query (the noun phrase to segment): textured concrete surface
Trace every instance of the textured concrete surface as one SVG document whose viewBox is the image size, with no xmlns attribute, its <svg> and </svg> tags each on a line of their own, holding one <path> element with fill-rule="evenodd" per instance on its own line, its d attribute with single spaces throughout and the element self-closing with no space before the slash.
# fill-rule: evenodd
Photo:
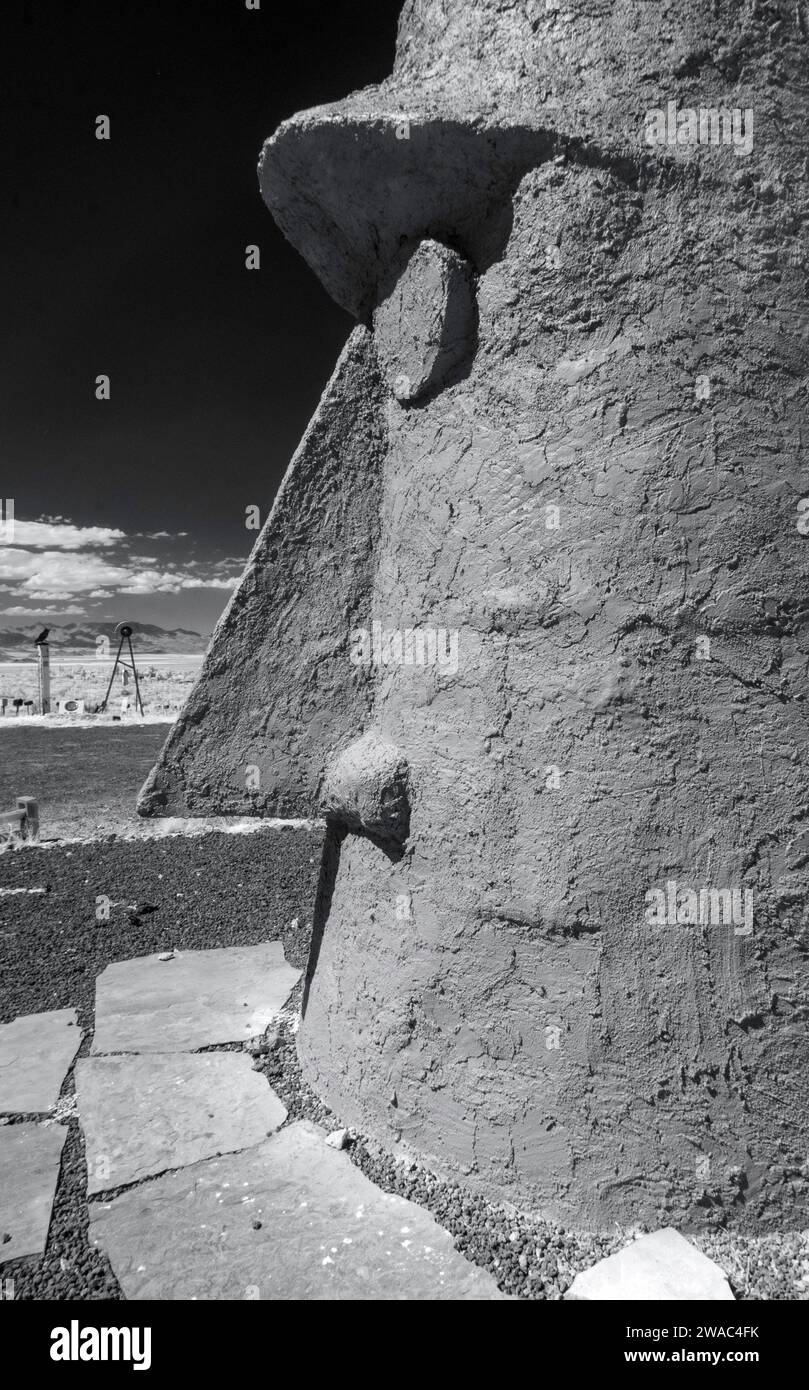
<svg viewBox="0 0 809 1390">
<path fill-rule="evenodd" d="M 44 1125 L 24 1122 L 0 1127 L 0 1264 L 23 1256 L 41 1254 L 45 1248 L 63 1148 L 67 1132 L 61 1125 L 53 1124 Z"/>
<path fill-rule="evenodd" d="M 230 1042 L 243 1042 L 264 1032 L 283 1006 L 301 974 L 285 963 L 282 943 L 276 941 L 251 946 L 179 952 L 170 959 L 161 959 L 160 953 L 110 965 L 99 975 L 96 988 L 96 1020 L 91 1052 L 178 1052 Z"/>
<path fill-rule="evenodd" d="M 0 1112 L 20 1114 L 46 1112 L 56 1104 L 65 1076 L 80 1045 L 82 1036 L 75 1009 L 61 1009 L 20 1017 L 0 1027 Z"/>
<path fill-rule="evenodd" d="M 95 1193 L 136 1182 L 148 1176 L 256 1144 L 285 1122 L 287 1111 L 264 1078 L 253 1070 L 250 1059 L 245 1053 L 222 1053 L 97 1057 L 81 1060 L 76 1067 L 76 1101 L 85 1138 L 89 1193 Z"/>
<path fill-rule="evenodd" d="M 172 729 L 157 764 L 140 793 L 141 814 L 203 815 L 212 813 L 305 816 L 313 814 L 322 770 L 341 738 L 348 743 L 368 714 L 371 693 L 367 670 L 357 665 L 348 671 L 340 635 L 353 614 L 360 616 L 372 571 L 372 559 L 379 526 L 378 463 L 384 453 L 385 426 L 382 389 L 370 334 L 360 327 L 353 332 L 286 475 L 242 579 L 213 634 L 198 683 Z"/>
<path fill-rule="evenodd" d="M 577 1275 L 565 1297 L 570 1300 L 589 1301 L 733 1301 L 733 1296 L 722 1270 L 674 1229 L 664 1229 L 639 1238 L 624 1249 L 599 1262 L 591 1268 Z"/>
<path fill-rule="evenodd" d="M 299 1053 L 312 1084 L 344 1119 L 392 1145 L 400 1140 L 487 1190 L 571 1222 L 673 1224 L 712 1219 L 802 1228 L 809 1212 L 809 973 L 803 905 L 809 888 L 805 697 L 809 651 L 809 574 L 799 506 L 805 487 L 807 337 L 806 28 L 801 7 L 630 1 L 505 7 L 496 0 L 410 0 L 403 9 L 394 75 L 379 87 L 287 120 L 263 148 L 261 190 L 279 225 L 337 300 L 361 318 L 210 651 L 195 697 L 144 794 L 143 809 L 243 807 L 232 770 L 250 753 L 277 814 L 315 806 L 326 768 L 369 734 L 393 745 L 408 770 L 408 839 L 397 846 L 338 810 L 325 854 Z M 430 339 L 436 295 L 400 296 L 392 327 L 383 311 L 405 252 L 429 240 L 470 264 L 477 305 L 474 350 L 462 374 L 411 403 L 399 401 L 386 364 Z M 753 110 L 754 145 L 647 144 L 646 113 L 669 105 Z M 750 934 L 721 921 L 649 923 L 646 894 L 672 881 L 686 889 L 751 891 L 756 909 Z M 386 658 L 365 667 L 351 662 L 353 633 L 378 621 L 391 631 L 428 626 L 458 635 L 458 669 Z M 312 674 L 313 631 L 323 654 L 323 679 Z"/>
<path fill-rule="evenodd" d="M 420 1208 L 401 1198 L 384 1194 L 361 1174 L 345 1155 L 326 1146 L 324 1130 L 302 1121 L 262 1144 L 241 1153 L 201 1163 L 122 1194 L 108 1203 L 91 1204 L 91 1238 L 107 1254 L 127 1299 L 406 1300 L 502 1299 L 493 1280 L 453 1250 L 451 1237 Z"/>
</svg>

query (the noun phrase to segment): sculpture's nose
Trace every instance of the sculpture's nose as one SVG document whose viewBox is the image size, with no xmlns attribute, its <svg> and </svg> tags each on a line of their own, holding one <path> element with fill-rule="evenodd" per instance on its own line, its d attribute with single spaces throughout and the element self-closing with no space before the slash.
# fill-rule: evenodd
<svg viewBox="0 0 809 1390">
<path fill-rule="evenodd" d="M 470 264 L 456 252 L 428 238 L 421 242 L 411 254 L 393 268 L 390 276 L 391 286 L 382 287 L 382 298 L 374 314 L 374 336 L 380 365 L 395 398 L 404 406 L 421 399 L 466 372 L 474 354 L 476 334 L 476 312 L 473 273 Z"/>
<path fill-rule="evenodd" d="M 334 758 L 327 767 L 319 808 L 326 819 L 353 831 L 361 831 L 392 846 L 401 847 L 407 838 L 410 820 L 409 771 L 406 758 L 392 743 L 369 731 Z"/>
</svg>

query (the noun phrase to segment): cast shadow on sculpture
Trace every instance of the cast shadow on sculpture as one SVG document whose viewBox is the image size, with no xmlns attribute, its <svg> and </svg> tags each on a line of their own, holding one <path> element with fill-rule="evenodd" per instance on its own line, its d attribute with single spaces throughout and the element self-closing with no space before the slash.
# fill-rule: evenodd
<svg viewBox="0 0 809 1390">
<path fill-rule="evenodd" d="M 349 834 L 345 827 L 330 824 L 327 829 L 322 852 L 312 923 L 312 930 L 301 1007 L 301 1020 L 305 1019 L 311 986 L 316 972 L 322 942 L 330 914 L 333 895 L 339 870 L 342 846 Z M 390 863 L 396 863 L 402 858 L 403 850 L 372 835 L 367 835 L 363 837 L 381 850 Z"/>
<path fill-rule="evenodd" d="M 325 928 L 331 909 L 331 904 L 339 867 L 341 846 L 348 832 L 343 826 L 329 826 L 327 830 L 323 846 L 312 924 L 312 931 L 301 1006 L 301 1018 L 306 1015 L 311 985 L 315 974 Z"/>
<path fill-rule="evenodd" d="M 610 173 L 628 188 L 667 185 L 676 175 L 676 164 L 665 151 L 653 160 L 646 151 L 578 136 L 559 126 L 518 124 L 489 127 L 421 115 L 406 122 L 406 138 L 399 138 L 398 126 L 388 113 L 375 117 L 330 116 L 313 111 L 317 123 L 297 118 L 283 123 L 264 146 L 258 166 L 261 192 L 279 227 L 300 252 L 333 299 L 361 323 L 370 324 L 375 309 L 390 288 L 390 275 L 400 261 L 402 248 L 428 238 L 454 249 L 481 277 L 504 256 L 513 228 L 515 194 L 526 173 L 555 161 Z"/>
<path fill-rule="evenodd" d="M 333 298 L 359 321 L 367 324 L 389 285 L 390 272 L 400 260 L 402 248 L 428 238 L 446 244 L 471 263 L 476 274 L 484 274 L 502 256 L 512 230 L 514 192 L 526 172 L 551 158 L 560 146 L 557 132 L 520 127 L 486 132 L 452 120 L 419 119 L 408 122 L 406 139 L 396 138 L 396 123 L 387 116 L 376 121 L 341 119 L 312 126 L 286 121 L 264 147 L 259 165 L 261 191 L 280 228 L 288 234 Z"/>
<path fill-rule="evenodd" d="M 329 916 L 344 842 L 350 834 L 362 836 L 382 852 L 392 865 L 401 862 L 410 828 L 410 794 L 407 765 L 395 748 L 373 734 L 367 734 L 332 764 L 321 795 L 321 811 L 327 824 L 313 916 L 312 935 L 302 1003 L 302 1018 L 306 1015 L 310 988 L 315 974 L 324 933 Z"/>
</svg>

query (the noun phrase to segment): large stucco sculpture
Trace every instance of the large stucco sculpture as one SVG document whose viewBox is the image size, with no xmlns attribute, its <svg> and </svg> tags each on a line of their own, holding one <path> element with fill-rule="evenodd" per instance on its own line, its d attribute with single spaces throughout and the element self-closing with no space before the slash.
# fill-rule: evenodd
<svg viewBox="0 0 809 1390">
<path fill-rule="evenodd" d="M 199 681 L 140 797 L 144 814 L 325 815 L 329 824 L 299 1050 L 310 1081 L 346 1120 L 516 1202 L 579 1222 L 725 1220 L 762 1226 L 805 1223 L 809 1205 L 809 970 L 803 912 L 809 880 L 807 681 L 809 642 L 807 419 L 807 160 L 809 25 L 805 4 L 723 0 L 407 0 L 391 80 L 283 123 L 261 153 L 261 191 L 277 222 L 330 292 L 358 320 L 212 643 Z"/>
</svg>

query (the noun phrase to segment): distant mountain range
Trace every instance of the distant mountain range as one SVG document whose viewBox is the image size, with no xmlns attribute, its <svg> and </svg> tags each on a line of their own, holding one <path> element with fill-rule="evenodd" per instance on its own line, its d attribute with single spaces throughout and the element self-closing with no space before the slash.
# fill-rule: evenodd
<svg viewBox="0 0 809 1390">
<path fill-rule="evenodd" d="M 112 621 L 90 624 L 69 623 L 62 625 L 49 625 L 48 641 L 53 657 L 70 655 L 95 657 L 98 648 L 97 637 L 104 636 L 110 640 L 111 656 L 115 654 L 119 640 Z M 209 638 L 196 632 L 183 629 L 166 630 L 158 625 L 133 622 L 133 643 L 136 653 L 201 654 L 205 652 Z M 37 623 L 0 629 L 0 661 L 34 660 L 36 656 L 34 640 L 43 630 L 45 623 Z"/>
</svg>

